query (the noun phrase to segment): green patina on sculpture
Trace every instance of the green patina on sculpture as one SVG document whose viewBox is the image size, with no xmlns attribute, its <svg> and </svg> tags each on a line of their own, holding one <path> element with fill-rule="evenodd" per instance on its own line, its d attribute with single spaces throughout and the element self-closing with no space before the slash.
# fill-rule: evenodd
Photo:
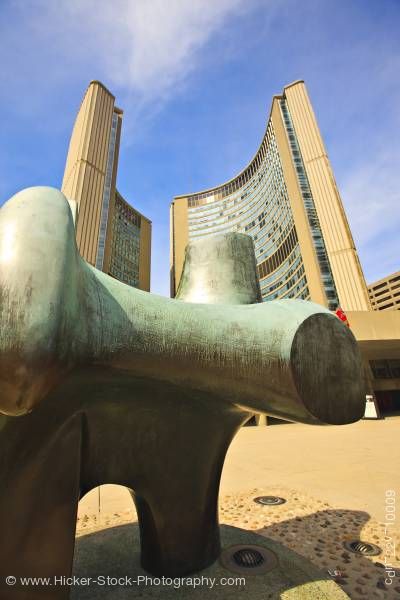
<svg viewBox="0 0 400 600">
<path fill-rule="evenodd" d="M 186 249 L 184 266 L 176 297 L 187 302 L 234 305 L 239 304 L 251 304 L 260 303 L 262 299 L 256 268 L 256 261 L 253 242 L 250 236 L 239 233 L 226 233 L 218 235 L 213 235 L 198 239 L 194 242 L 188 244 Z"/>
<path fill-rule="evenodd" d="M 260 303 L 254 255 L 247 236 L 231 234 L 189 245 L 178 298 L 172 300 L 128 287 L 87 264 L 78 254 L 70 204 L 60 191 L 42 187 L 23 190 L 4 205 L 0 212 L 0 410 L 3 414 L 0 437 L 0 557 L 0 574 L 43 576 L 70 574 L 72 562 L 77 504 L 81 496 L 102 483 L 117 483 L 129 487 L 139 512 L 143 567 L 154 574 L 183 575 L 203 568 L 217 558 L 220 548 L 217 513 L 218 486 L 225 455 L 236 430 L 255 412 L 312 424 L 341 424 L 354 422 L 363 416 L 365 396 L 361 356 L 351 331 L 324 307 L 306 301 L 288 300 Z M 68 590 L 54 590 L 53 598 L 68 598 Z"/>
</svg>

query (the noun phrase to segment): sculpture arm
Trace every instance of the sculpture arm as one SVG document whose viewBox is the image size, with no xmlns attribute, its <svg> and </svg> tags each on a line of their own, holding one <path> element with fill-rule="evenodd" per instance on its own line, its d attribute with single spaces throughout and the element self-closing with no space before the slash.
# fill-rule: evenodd
<svg viewBox="0 0 400 600">
<path fill-rule="evenodd" d="M 324 307 L 300 300 L 285 300 L 253 305 L 213 305 L 184 303 L 137 290 L 123 284 L 90 266 L 80 257 L 76 246 L 74 225 L 68 202 L 61 192 L 50 188 L 30 188 L 14 196 L 0 211 L 0 411 L 14 416 L 31 410 L 76 366 L 102 365 L 127 371 L 134 376 L 143 376 L 208 392 L 218 402 L 226 402 L 252 412 L 260 412 L 309 423 L 345 423 L 357 420 L 362 416 L 365 397 L 360 353 L 352 333 Z"/>
</svg>

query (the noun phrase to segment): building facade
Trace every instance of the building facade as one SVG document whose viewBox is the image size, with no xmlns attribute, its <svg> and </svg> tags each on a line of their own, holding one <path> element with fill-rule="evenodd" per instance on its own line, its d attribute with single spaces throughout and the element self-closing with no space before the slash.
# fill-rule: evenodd
<svg viewBox="0 0 400 600">
<path fill-rule="evenodd" d="M 116 190 L 116 183 L 123 111 L 115 106 L 115 97 L 100 81 L 92 81 L 89 85 L 82 101 L 72 132 L 61 189 L 68 199 L 75 201 L 76 205 L 75 227 L 77 244 L 82 257 L 90 264 L 124 282 L 148 291 L 150 287 L 151 222 L 131 207 Z M 132 235 L 132 240 L 128 240 L 129 235 Z"/>
<path fill-rule="evenodd" d="M 235 231 L 249 234 L 254 242 L 260 284 L 263 301 L 281 298 L 298 298 L 314 301 L 334 310 L 339 306 L 345 310 L 371 310 L 370 302 L 363 273 L 329 161 L 304 82 L 298 81 L 284 88 L 283 94 L 274 97 L 264 136 L 254 157 L 246 168 L 228 182 L 204 191 L 176 196 L 171 205 L 171 295 L 175 296 L 179 286 L 187 243 L 192 240 L 217 233 Z"/>
<path fill-rule="evenodd" d="M 122 282 L 146 291 L 150 291 L 150 267 L 151 245 L 151 222 L 126 202 L 118 191 L 116 191 L 114 208 L 111 227 L 112 229 L 109 274 Z"/>
<path fill-rule="evenodd" d="M 369 285 L 368 290 L 371 303 L 373 310 L 391 310 L 395 309 L 400 310 L 400 271 L 398 271 Z"/>
</svg>

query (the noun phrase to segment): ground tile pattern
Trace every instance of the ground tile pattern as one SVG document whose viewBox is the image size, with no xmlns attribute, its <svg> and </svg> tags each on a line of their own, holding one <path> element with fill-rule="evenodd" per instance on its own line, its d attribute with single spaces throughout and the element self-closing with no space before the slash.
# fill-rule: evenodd
<svg viewBox="0 0 400 600">
<path fill-rule="evenodd" d="M 391 542 L 400 549 L 400 533 L 398 528 L 387 528 L 391 538 L 385 537 L 385 526 L 370 517 L 366 512 L 340 507 L 335 507 L 298 491 L 281 487 L 271 487 L 267 489 L 258 488 L 226 495 L 220 498 L 220 523 L 249 530 L 281 543 L 311 561 L 314 565 L 330 575 L 342 588 L 352 600 L 371 599 L 393 600 L 400 599 L 400 558 L 398 554 L 393 554 Z M 137 520 L 136 512 L 133 508 L 119 513 L 95 515 L 85 514 L 78 520 L 77 533 L 78 537 L 97 530 L 130 523 Z M 348 552 L 343 546 L 343 542 L 356 539 L 371 542 L 382 548 L 382 554 L 373 557 L 359 556 Z M 274 506 L 263 506 L 255 503 L 253 498 L 264 495 L 280 496 L 286 499 L 286 504 Z M 393 566 L 397 574 L 394 578 L 390 578 L 386 565 Z"/>
<path fill-rule="evenodd" d="M 352 599 L 400 599 L 400 556 L 393 553 L 391 541 L 400 549 L 400 537 L 398 529 L 390 528 L 390 536 L 392 540 L 385 538 L 385 526 L 373 519 L 365 512 L 331 506 L 317 499 L 290 489 L 272 487 L 267 489 L 254 489 L 247 492 L 227 495 L 220 500 L 220 522 L 255 531 L 283 544 L 308 559 L 323 571 L 332 573 L 335 580 Z M 343 542 L 358 539 L 371 542 L 384 550 L 380 555 L 373 557 L 361 556 L 350 553 L 343 548 Z M 284 504 L 275 506 L 263 506 L 255 503 L 253 498 L 264 495 L 271 495 L 283 497 L 288 501 Z M 392 580 L 385 569 L 385 553 L 387 565 L 393 566 L 397 565 L 396 576 Z"/>
</svg>

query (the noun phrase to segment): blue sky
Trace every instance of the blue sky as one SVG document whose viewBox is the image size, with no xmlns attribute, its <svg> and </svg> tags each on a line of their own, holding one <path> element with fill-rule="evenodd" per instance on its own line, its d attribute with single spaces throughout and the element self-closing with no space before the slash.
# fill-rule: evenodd
<svg viewBox="0 0 400 600">
<path fill-rule="evenodd" d="M 309 91 L 368 282 L 400 269 L 400 0 L 160 0 L 0 0 L 1 73 L 0 102 L 0 205 L 21 188 L 33 185 L 60 186 L 73 122 L 87 84 L 93 79 L 101 79 L 117 97 L 117 105 L 125 110 L 117 187 L 126 199 L 153 221 L 152 291 L 169 296 L 169 206 L 172 196 L 209 187 L 229 179 L 247 164 L 261 141 L 273 95 L 295 79 L 304 79 Z"/>
</svg>

